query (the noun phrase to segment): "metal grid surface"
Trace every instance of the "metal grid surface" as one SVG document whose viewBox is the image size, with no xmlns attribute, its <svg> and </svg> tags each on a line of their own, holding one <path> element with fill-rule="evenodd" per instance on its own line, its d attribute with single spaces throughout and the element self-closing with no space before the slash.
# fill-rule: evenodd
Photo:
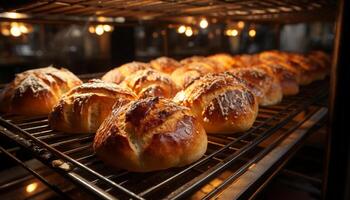
<svg viewBox="0 0 350 200">
<path fill-rule="evenodd" d="M 76 184 L 76 186 L 84 188 L 93 194 L 105 199 L 112 199 L 116 198 L 123 199 L 129 198 L 136 199 L 153 199 L 157 198 L 178 199 L 191 196 L 207 199 L 215 195 L 261 159 L 295 129 L 299 126 L 301 122 L 296 122 L 292 125 L 288 125 L 294 118 L 301 114 L 311 106 L 327 95 L 328 87 L 327 81 L 321 81 L 302 88 L 298 96 L 287 97 L 278 105 L 260 108 L 258 116 L 253 128 L 246 132 L 229 135 L 209 135 L 208 150 L 203 158 L 189 166 L 148 173 L 134 173 L 123 170 L 113 170 L 107 167 L 94 155 L 91 146 L 94 135 L 69 135 L 51 130 L 46 117 L 26 118 L 19 116 L 3 115 L 0 119 L 0 133 L 4 136 L 8 137 L 17 142 L 19 146 L 5 149 L 2 146 L 0 150 L 10 156 L 20 148 L 28 150 L 39 160 Z M 47 182 L 48 186 L 57 190 L 55 186 Z"/>
<path fill-rule="evenodd" d="M 334 15 L 335 11 L 335 1 L 331 0 L 292 0 L 266 0 L 262 1 L 258 0 L 169 0 L 72 0 L 33 0 L 19 5 L 10 5 L 3 10 L 7 11 L 23 13 L 42 16 L 69 16 L 88 17 L 92 16 L 117 17 L 124 17 L 131 20 L 162 20 L 185 16 L 223 18 L 253 20 L 290 20 L 295 21 L 315 18 L 319 19 L 328 18 Z M 321 15 L 318 13 L 324 13 Z"/>
</svg>

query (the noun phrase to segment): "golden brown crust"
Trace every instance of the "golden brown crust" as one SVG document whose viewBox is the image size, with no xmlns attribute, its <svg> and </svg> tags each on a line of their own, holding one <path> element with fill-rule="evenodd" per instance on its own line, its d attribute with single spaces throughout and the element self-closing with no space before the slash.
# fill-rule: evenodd
<svg viewBox="0 0 350 200">
<path fill-rule="evenodd" d="M 49 123 L 52 129 L 70 133 L 94 133 L 110 112 L 114 104 L 117 103 L 120 105 L 127 103 L 132 100 L 136 99 L 136 94 L 113 83 L 108 83 L 98 80 L 93 80 L 88 82 L 74 88 L 64 95 L 54 107 L 49 116 Z"/>
<path fill-rule="evenodd" d="M 131 171 L 143 172 L 159 170 L 187 165 L 197 160 L 204 155 L 207 145 L 207 139 L 206 134 L 202 126 L 195 118 L 188 108 L 178 105 L 172 101 L 156 97 L 152 97 L 131 102 L 123 106 L 114 108 L 112 112 L 99 128 L 96 134 L 93 145 L 94 150 L 99 157 L 107 164 L 113 167 L 125 169 Z"/>
<path fill-rule="evenodd" d="M 222 72 L 227 71 L 229 71 L 236 62 L 235 61 L 232 57 L 231 55 L 224 53 L 218 53 L 220 54 L 216 54 L 209 56 L 208 57 L 208 58 L 220 63 L 221 63 L 222 67 Z"/>
<path fill-rule="evenodd" d="M 226 73 L 214 74 L 209 74 L 196 80 L 183 91 L 179 92 L 174 99 L 174 101 L 190 108 L 197 118 L 203 125 L 205 129 L 208 133 L 233 133 L 248 130 L 254 122 L 258 112 L 258 103 L 254 95 L 247 86 L 245 82 L 239 78 L 227 72 Z"/>
<path fill-rule="evenodd" d="M 139 62 L 134 62 L 136 61 L 128 63 L 127 63 L 113 69 L 107 72 L 101 79 L 106 82 L 111 82 L 119 84 L 120 83 L 127 77 L 133 74 L 138 71 L 148 69 L 152 68 L 151 67 L 151 65 L 147 63 Z"/>
<path fill-rule="evenodd" d="M 200 62 L 194 62 L 186 64 L 185 64 L 180 68 L 176 69 L 172 74 L 171 77 L 174 82 L 179 86 L 182 88 L 185 88 L 195 80 L 200 77 L 212 72 L 213 72 L 213 70 L 211 66 L 206 63 Z"/>
<path fill-rule="evenodd" d="M 259 64 L 255 65 L 254 66 L 262 69 L 276 78 L 279 82 L 282 89 L 283 96 L 284 95 L 288 95 L 286 96 L 292 95 L 296 95 L 299 91 L 298 77 L 298 73 L 293 69 L 291 69 L 282 65 L 277 62 L 270 62 L 266 61 Z"/>
<path fill-rule="evenodd" d="M 61 95 L 73 87 L 82 84 L 81 80 L 65 68 L 58 69 L 51 67 L 47 67 L 45 68 L 41 68 L 30 70 L 17 74 L 14 80 L 5 87 L 0 97 L 0 110 L 3 112 L 24 115 L 44 115 L 49 113 L 54 105 L 57 103 Z"/>
<path fill-rule="evenodd" d="M 177 61 L 174 59 L 167 57 L 160 57 L 156 59 L 150 61 L 150 63 L 153 69 L 154 69 L 167 74 L 171 74 L 176 69 L 181 67 L 181 64 Z"/>
<path fill-rule="evenodd" d="M 156 96 L 168 98 L 173 98 L 178 91 L 178 87 L 173 81 L 169 75 L 156 71 L 152 69 L 148 69 L 144 70 L 138 71 L 128 77 L 123 81 L 122 85 L 126 86 L 136 93 L 140 98 L 152 97 Z"/>
<path fill-rule="evenodd" d="M 234 75 L 246 81 L 248 86 L 257 98 L 259 105 L 264 106 L 277 104 L 281 101 L 283 96 L 282 89 L 279 82 L 276 77 L 272 75 L 260 68 L 256 67 L 251 67 L 247 68 L 237 68 L 229 71 Z"/>
<path fill-rule="evenodd" d="M 207 67 L 210 71 L 211 72 L 223 72 L 225 71 L 225 67 L 222 63 L 217 61 L 218 60 L 207 58 L 208 57 L 198 56 L 191 56 L 193 57 L 189 57 L 182 60 L 179 62 L 183 65 L 188 65 L 194 63 L 201 63 L 206 65 L 206 69 Z"/>
</svg>

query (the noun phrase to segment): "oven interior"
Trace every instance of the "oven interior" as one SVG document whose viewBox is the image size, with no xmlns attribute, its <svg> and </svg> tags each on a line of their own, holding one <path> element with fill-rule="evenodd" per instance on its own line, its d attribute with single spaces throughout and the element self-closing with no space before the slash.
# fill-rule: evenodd
<svg viewBox="0 0 350 200">
<path fill-rule="evenodd" d="M 94 154 L 91 145 L 94 135 L 66 135 L 50 129 L 46 116 L 35 117 L 1 114 L 0 123 L 0 146 L 1 172 L 0 195 L 5 199 L 55 199 L 59 198 L 84 199 L 208 199 L 216 198 L 229 199 L 277 199 L 293 191 L 291 198 L 300 195 L 307 199 L 318 199 L 323 197 L 328 158 L 325 153 L 328 148 L 327 144 L 328 105 L 332 76 L 302 87 L 298 95 L 286 97 L 277 105 L 259 108 L 259 114 L 252 128 L 246 132 L 229 135 L 210 135 L 207 152 L 203 158 L 189 166 L 148 173 L 136 173 L 123 170 L 113 170 L 105 166 Z M 123 63 L 134 60 L 146 61 L 163 55 L 179 59 L 193 55 L 208 55 L 220 52 L 228 52 L 232 54 L 257 53 L 264 50 L 275 49 L 304 52 L 314 49 L 320 49 L 331 53 L 338 38 L 335 29 L 338 1 L 279 1 L 275 0 L 257 1 L 206 0 L 166 1 L 71 0 L 36 1 L 16 1 L 2 5 L 0 16 L 1 30 L 9 29 L 10 35 L 1 34 L 0 40 L 4 47 L 0 49 L 3 62 L 1 79 L 3 83 L 9 82 L 15 73 L 26 69 L 51 64 L 71 66 L 70 70 L 80 75 L 81 80 L 97 79 L 112 66 L 117 66 Z M 30 31 L 17 37 L 10 32 L 14 25 L 27 27 Z M 205 28 L 200 28 L 203 18 L 210 25 Z M 179 34 L 181 27 L 185 27 L 185 32 Z"/>
</svg>

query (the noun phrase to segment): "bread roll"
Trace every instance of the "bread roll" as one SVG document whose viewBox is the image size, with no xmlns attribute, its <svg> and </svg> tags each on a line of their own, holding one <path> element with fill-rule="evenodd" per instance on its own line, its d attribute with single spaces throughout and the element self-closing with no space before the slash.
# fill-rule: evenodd
<svg viewBox="0 0 350 200">
<path fill-rule="evenodd" d="M 234 133 L 248 130 L 253 124 L 258 112 L 258 103 L 256 98 L 244 81 L 230 73 L 226 72 L 227 73 L 209 74 L 196 80 L 183 91 L 180 92 L 175 96 L 174 101 L 190 108 L 199 121 L 202 123 L 207 133 Z"/>
<path fill-rule="evenodd" d="M 308 54 L 307 53 L 307 58 L 310 60 L 311 64 L 315 65 L 316 69 L 317 67 L 319 71 L 321 71 L 318 77 L 317 76 L 318 80 L 322 80 L 323 79 L 328 75 L 330 71 L 331 61 L 330 56 L 325 53 L 321 51 L 313 51 Z"/>
<path fill-rule="evenodd" d="M 117 103 L 120 105 L 127 103 L 132 100 L 136 99 L 136 95 L 131 91 L 123 88 L 113 83 L 108 83 L 98 80 L 93 80 L 74 88 L 64 95 L 54 107 L 49 116 L 49 123 L 52 129 L 70 133 L 95 133 L 102 122 L 108 115 L 111 111 L 114 104 Z"/>
<path fill-rule="evenodd" d="M 220 62 L 219 62 L 215 59 L 211 59 L 206 57 L 200 56 L 191 56 L 193 57 L 189 57 L 182 60 L 179 62 L 183 65 L 187 65 L 193 63 L 202 63 L 207 65 L 207 67 L 209 67 L 211 72 L 224 72 L 226 69 L 224 65 Z"/>
<path fill-rule="evenodd" d="M 45 115 L 49 113 L 54 105 L 56 104 L 62 95 L 73 87 L 82 84 L 81 80 L 68 70 L 63 68 L 59 69 L 50 66 L 50 67 L 28 70 L 16 75 L 14 80 L 6 86 L 0 95 L 0 110 L 7 113 L 32 116 L 39 115 Z"/>
<path fill-rule="evenodd" d="M 153 69 L 154 69 L 167 74 L 170 74 L 175 70 L 181 67 L 181 64 L 177 61 L 174 59 L 167 57 L 160 57 L 151 61 L 150 62 L 151 65 Z"/>
<path fill-rule="evenodd" d="M 197 160 L 203 156 L 207 147 L 207 136 L 202 126 L 196 119 L 188 108 L 178 105 L 170 100 L 156 97 L 149 98 L 133 101 L 123 106 L 115 106 L 112 112 L 102 124 L 98 130 L 94 139 L 93 148 L 99 158 L 112 167 L 124 169 L 131 171 L 141 172 L 145 172 L 165 169 L 173 167 L 179 167 L 187 165 Z"/>
<path fill-rule="evenodd" d="M 244 54 L 240 55 L 237 55 L 233 57 L 234 63 L 232 66 L 234 68 L 249 67 L 255 65 L 259 63 L 259 59 L 258 56 L 254 55 Z"/>
<path fill-rule="evenodd" d="M 215 54 L 208 57 L 208 58 L 220 63 L 223 67 L 222 71 L 229 71 L 235 63 L 235 61 L 232 57 L 231 55 L 224 53 L 218 53 L 220 54 Z"/>
<path fill-rule="evenodd" d="M 259 64 L 255 65 L 254 66 L 262 69 L 276 78 L 279 82 L 282 89 L 282 93 L 287 96 L 294 95 L 298 94 L 299 90 L 298 77 L 298 72 L 294 69 L 284 66 L 281 64 L 277 62 L 270 62 L 266 61 Z"/>
<path fill-rule="evenodd" d="M 152 97 L 156 96 L 168 98 L 173 98 L 178 91 L 178 87 L 173 81 L 170 76 L 161 72 L 156 71 L 152 69 L 148 69 L 144 70 L 138 71 L 128 77 L 123 81 L 122 85 L 126 86 L 136 93 L 140 98 Z"/>
<path fill-rule="evenodd" d="M 283 95 L 281 86 L 277 78 L 269 73 L 260 68 L 256 67 L 251 67 L 247 68 L 237 68 L 229 71 L 234 75 L 242 79 L 247 82 L 247 84 L 251 90 L 257 98 L 259 105 L 264 106 L 273 105 L 279 103 L 282 99 Z"/>
<path fill-rule="evenodd" d="M 180 68 L 176 69 L 172 74 L 171 77 L 174 82 L 182 88 L 185 88 L 196 79 L 214 71 L 212 67 L 206 63 L 202 62 L 193 62 L 191 63 L 185 64 Z"/>
<path fill-rule="evenodd" d="M 107 72 L 101 79 L 106 82 L 113 82 L 118 84 L 122 82 L 125 78 L 133 74 L 138 71 L 147 69 L 151 68 L 150 64 L 146 63 L 138 62 L 129 62 L 131 63 L 127 63 L 119 67 L 113 69 Z"/>
</svg>

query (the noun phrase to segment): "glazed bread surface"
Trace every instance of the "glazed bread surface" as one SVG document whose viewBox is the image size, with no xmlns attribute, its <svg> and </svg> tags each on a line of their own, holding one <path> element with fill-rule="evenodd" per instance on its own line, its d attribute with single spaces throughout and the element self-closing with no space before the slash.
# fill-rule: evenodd
<svg viewBox="0 0 350 200">
<path fill-rule="evenodd" d="M 147 69 L 151 68 L 151 65 L 147 63 L 139 62 L 134 62 L 127 63 L 113 69 L 109 71 L 104 75 L 103 75 L 101 79 L 106 82 L 111 82 L 119 84 L 120 83 L 127 77 L 133 74 L 138 71 Z"/>
<path fill-rule="evenodd" d="M 196 119 L 189 109 L 164 98 L 154 97 L 144 99 L 136 100 L 122 106 L 115 106 L 112 112 L 102 124 L 98 130 L 94 139 L 93 148 L 99 158 L 111 167 L 124 169 L 137 172 L 146 172 L 184 166 L 192 163 L 201 158 L 205 153 L 207 146 L 207 137 L 203 127 Z"/>
<path fill-rule="evenodd" d="M 156 59 L 150 61 L 150 63 L 153 69 L 154 69 L 167 74 L 170 74 L 175 70 L 181 67 L 181 64 L 177 61 L 174 59 L 167 57 L 160 57 Z"/>
<path fill-rule="evenodd" d="M 243 80 L 226 71 L 225 73 L 213 74 L 209 74 L 196 80 L 189 86 L 185 90 L 181 91 L 175 96 L 174 101 L 182 105 L 189 107 L 208 133 L 232 133 L 244 131 L 250 129 L 254 122 L 258 112 L 258 103 L 256 97 Z"/>
<path fill-rule="evenodd" d="M 256 67 L 250 67 L 248 68 L 237 68 L 229 71 L 234 75 L 242 79 L 247 82 L 247 84 L 251 90 L 257 98 L 259 105 L 264 106 L 273 105 L 279 103 L 282 99 L 283 95 L 282 90 L 280 83 L 276 77 L 267 72 L 260 68 Z"/>
<path fill-rule="evenodd" d="M 68 133 L 95 133 L 102 122 L 111 111 L 114 104 L 117 103 L 120 105 L 127 103 L 132 100 L 136 99 L 136 95 L 131 91 L 121 87 L 113 83 L 108 83 L 98 80 L 92 80 L 74 88 L 64 95 L 54 107 L 52 111 L 49 115 L 49 123 L 52 129 Z"/>
<path fill-rule="evenodd" d="M 61 96 L 75 86 L 82 84 L 81 80 L 68 70 L 63 68 L 59 69 L 50 66 L 50 67 L 34 69 L 25 71 L 16 75 L 14 80 L 6 86 L 0 95 L 0 111 L 7 113 L 32 116 L 39 115 L 45 115 L 49 113 L 54 105 L 58 102 Z"/>
<path fill-rule="evenodd" d="M 120 84 L 129 88 L 137 94 L 139 98 L 154 97 L 156 96 L 168 98 L 173 98 L 179 90 L 177 85 L 173 81 L 170 76 L 164 73 L 152 69 L 148 69 L 144 70 L 138 71 L 128 77 Z"/>
</svg>

